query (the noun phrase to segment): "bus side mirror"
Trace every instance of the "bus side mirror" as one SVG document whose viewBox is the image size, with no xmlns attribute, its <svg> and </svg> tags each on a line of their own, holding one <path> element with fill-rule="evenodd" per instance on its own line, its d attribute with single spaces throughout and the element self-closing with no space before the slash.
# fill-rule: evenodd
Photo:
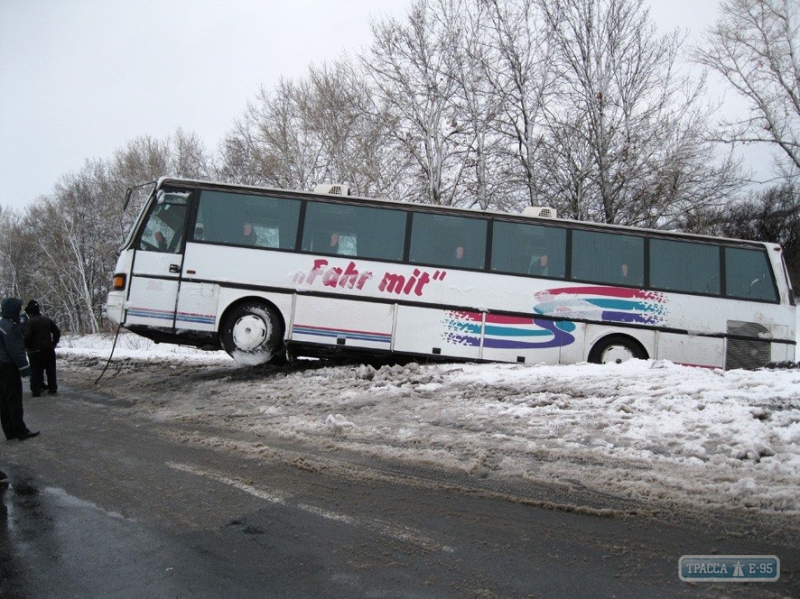
<svg viewBox="0 0 800 599">
<path fill-rule="evenodd" d="M 129 187 L 126 191 L 125 196 L 123 207 L 123 212 L 126 210 L 132 196 L 132 194 L 133 188 Z"/>
</svg>

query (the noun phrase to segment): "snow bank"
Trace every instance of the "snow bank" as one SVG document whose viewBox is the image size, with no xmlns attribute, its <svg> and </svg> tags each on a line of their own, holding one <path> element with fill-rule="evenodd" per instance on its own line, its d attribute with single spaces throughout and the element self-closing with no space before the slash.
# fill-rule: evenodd
<svg viewBox="0 0 800 599">
<path fill-rule="evenodd" d="M 661 361 L 632 361 L 619 365 L 566 365 L 456 364 L 392 366 L 376 370 L 366 365 L 280 371 L 274 376 L 203 381 L 203 395 L 213 388 L 213 401 L 199 401 L 196 394 L 180 393 L 162 407 L 159 418 L 212 422 L 263 436 L 278 436 L 381 456 L 459 469 L 479 477 L 500 477 L 577 485 L 621 497 L 650 501 L 800 513 L 800 370 L 719 371 L 684 367 Z M 233 372 L 241 372 L 226 354 L 153 344 L 132 335 L 122 335 L 114 359 L 151 360 L 229 366 Z M 112 342 L 107 336 L 66 339 L 58 351 L 63 356 L 107 357 Z"/>
</svg>

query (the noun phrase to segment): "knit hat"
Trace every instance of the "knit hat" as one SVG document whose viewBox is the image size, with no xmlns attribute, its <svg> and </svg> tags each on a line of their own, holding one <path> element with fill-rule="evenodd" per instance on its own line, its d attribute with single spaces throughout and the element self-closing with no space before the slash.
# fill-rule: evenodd
<svg viewBox="0 0 800 599">
<path fill-rule="evenodd" d="M 7 298 L 2 300 L 1 308 L 2 310 L 2 317 L 17 322 L 19 319 L 20 312 L 22 305 L 22 301 L 16 298 Z"/>
<path fill-rule="evenodd" d="M 26 313 L 31 316 L 40 315 L 40 308 L 38 302 L 35 300 L 30 300 L 25 308 Z"/>
</svg>

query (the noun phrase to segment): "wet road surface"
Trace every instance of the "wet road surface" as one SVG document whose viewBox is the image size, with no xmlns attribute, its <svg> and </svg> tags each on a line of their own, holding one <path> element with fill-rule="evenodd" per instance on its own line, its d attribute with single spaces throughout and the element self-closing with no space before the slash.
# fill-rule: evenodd
<svg viewBox="0 0 800 599">
<path fill-rule="evenodd" d="M 303 449 L 264 441 L 263 454 L 257 459 L 236 452 L 236 443 L 253 441 L 226 431 L 207 429 L 191 431 L 210 440 L 203 444 L 186 443 L 175 423 L 157 422 L 129 412 L 125 403 L 72 384 L 67 373 L 60 397 L 26 398 L 26 421 L 42 435 L 22 442 L 0 442 L 0 467 L 10 474 L 11 484 L 0 496 L 0 596 L 4 599 L 50 598 L 303 597 L 769 597 L 800 596 L 798 537 L 775 520 L 756 526 L 751 520 L 717 516 L 653 513 L 621 503 L 562 489 L 503 489 L 475 486 L 431 472 L 404 470 L 400 466 L 303 453 Z M 678 580 L 677 564 L 681 554 L 777 554 L 781 559 L 781 581 L 767 584 L 686 584 Z"/>
</svg>

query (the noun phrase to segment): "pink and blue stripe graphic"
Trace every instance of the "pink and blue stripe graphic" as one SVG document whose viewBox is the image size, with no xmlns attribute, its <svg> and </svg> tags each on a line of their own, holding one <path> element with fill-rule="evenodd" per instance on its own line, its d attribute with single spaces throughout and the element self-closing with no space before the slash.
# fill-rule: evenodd
<svg viewBox="0 0 800 599">
<path fill-rule="evenodd" d="M 453 344 L 460 345 L 479 346 L 481 342 L 481 332 L 483 328 L 483 346 L 488 348 L 509 349 L 537 349 L 563 346 L 573 342 L 574 338 L 570 333 L 576 327 L 570 322 L 556 322 L 545 319 L 487 314 L 484 326 L 481 313 L 461 311 L 448 312 L 445 322 L 446 329 L 445 340 Z"/>
<path fill-rule="evenodd" d="M 176 312 L 169 310 L 161 310 L 132 307 L 127 310 L 127 315 L 131 317 L 155 319 L 159 320 L 170 321 L 174 320 L 178 323 L 189 323 L 214 325 L 216 321 L 215 315 L 207 315 L 195 313 L 183 312 Z"/>
<path fill-rule="evenodd" d="M 484 323 L 482 313 L 467 311 L 448 311 L 443 322 L 445 329 L 444 338 L 449 344 L 479 346 L 483 337 L 483 347 L 503 349 L 539 349 L 565 346 L 574 342 L 575 320 L 585 320 L 609 323 L 626 323 L 656 325 L 666 322 L 668 311 L 664 294 L 654 292 L 603 286 L 586 286 L 550 289 L 535 294 L 536 303 L 533 308 L 534 317 L 523 317 L 486 314 Z"/>
<path fill-rule="evenodd" d="M 570 319 L 579 319 L 596 321 L 653 325 L 662 324 L 666 321 L 668 311 L 664 294 L 655 292 L 604 286 L 587 286 L 550 289 L 534 294 L 537 301 L 534 307 L 534 312 L 541 315 Z"/>
</svg>

